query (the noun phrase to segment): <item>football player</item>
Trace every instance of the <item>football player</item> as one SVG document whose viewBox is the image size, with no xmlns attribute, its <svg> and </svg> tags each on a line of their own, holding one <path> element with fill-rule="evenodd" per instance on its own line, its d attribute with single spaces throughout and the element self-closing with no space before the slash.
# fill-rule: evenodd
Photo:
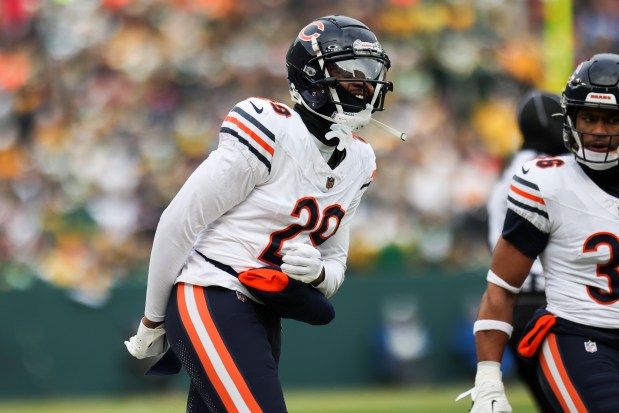
<svg viewBox="0 0 619 413">
<path fill-rule="evenodd" d="M 540 257 L 546 282 L 547 305 L 537 311 L 518 347 L 519 354 L 530 359 L 536 366 L 539 379 L 547 397 L 556 411 L 600 413 L 619 411 L 619 345 L 619 179 L 619 54 L 597 54 L 578 65 L 564 88 L 561 101 L 564 117 L 564 143 L 573 155 L 536 159 L 526 162 L 513 177 L 508 194 L 508 208 L 502 234 L 494 250 L 486 291 L 481 300 L 478 318 L 474 327 L 478 360 L 471 413 L 512 412 L 504 390 L 500 362 L 506 344 L 512 333 L 512 314 L 514 300 L 530 270 L 536 257 Z"/>
<path fill-rule="evenodd" d="M 508 204 L 507 196 L 512 176 L 520 169 L 523 163 L 531 159 L 564 154 L 567 150 L 563 141 L 563 129 L 560 96 L 537 90 L 532 90 L 525 94 L 519 101 L 517 113 L 517 122 L 522 138 L 521 148 L 515 153 L 496 184 L 487 203 L 489 227 L 488 238 L 490 246 L 494 248 L 501 234 Z M 537 258 L 523 284 L 520 293 L 516 296 L 512 323 L 514 330 L 508 344 L 514 355 L 517 354 L 518 341 L 531 317 L 537 309 L 546 303 L 544 288 L 544 281 L 541 262 Z M 537 374 L 533 365 L 520 357 L 516 357 L 516 366 L 518 377 L 529 389 L 541 413 L 551 413 L 555 411 L 547 400 L 537 379 Z"/>
<path fill-rule="evenodd" d="M 149 268 L 144 316 L 135 335 L 125 342 L 129 352 L 138 359 L 158 355 L 166 349 L 165 341 L 191 378 L 187 406 L 187 412 L 286 412 L 286 407 L 278 374 L 281 334 L 281 314 L 287 314 L 285 300 L 291 284 L 304 295 L 320 294 L 323 300 L 309 301 L 319 307 L 337 291 L 344 280 L 349 243 L 349 226 L 364 193 L 372 181 L 376 168 L 373 148 L 352 132 L 369 123 L 373 112 L 383 110 L 385 96 L 393 87 L 386 77 L 391 62 L 373 32 L 362 22 L 343 16 L 326 16 L 313 21 L 301 30 L 290 46 L 286 57 L 289 85 L 294 107 L 268 99 L 252 97 L 238 103 L 221 124 L 218 146 L 191 175 L 161 216 L 154 239 Z M 246 283 L 248 270 L 258 283 L 251 288 Z M 302 319 L 306 311 L 318 311 L 310 305 L 296 314 Z M 265 301 L 276 292 L 278 307 Z M 253 269 L 268 268 L 264 277 Z M 261 285 L 266 295 L 257 296 Z"/>
</svg>

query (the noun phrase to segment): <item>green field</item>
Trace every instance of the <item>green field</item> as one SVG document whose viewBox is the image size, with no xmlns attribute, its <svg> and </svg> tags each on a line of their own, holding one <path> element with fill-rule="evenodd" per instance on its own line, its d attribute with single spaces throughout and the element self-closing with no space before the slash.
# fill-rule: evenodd
<svg viewBox="0 0 619 413">
<path fill-rule="evenodd" d="M 418 387 L 403 389 L 373 389 L 302 391 L 286 391 L 288 408 L 291 413 L 460 413 L 467 413 L 470 406 L 470 400 L 453 401 L 467 387 Z M 0 413 L 109 413 L 169 413 L 185 411 L 185 397 L 181 394 L 171 394 L 169 395 L 143 395 L 128 397 L 104 399 L 96 398 L 52 400 L 47 399 L 34 402 L 17 401 L 9 403 L 0 401 Z M 514 411 L 520 413 L 535 413 L 528 395 L 521 386 L 507 386 L 507 393 Z"/>
</svg>

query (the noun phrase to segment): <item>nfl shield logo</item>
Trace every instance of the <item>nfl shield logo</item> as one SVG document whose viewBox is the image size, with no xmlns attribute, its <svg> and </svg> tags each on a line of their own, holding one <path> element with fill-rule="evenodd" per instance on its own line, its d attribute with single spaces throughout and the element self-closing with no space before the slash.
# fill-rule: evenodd
<svg viewBox="0 0 619 413">
<path fill-rule="evenodd" d="M 597 347 L 596 343 L 590 340 L 584 343 L 585 349 L 588 352 L 593 353 L 597 351 Z"/>
<path fill-rule="evenodd" d="M 326 183 L 326 188 L 329 189 L 333 188 L 335 179 L 334 177 L 328 177 Z"/>
</svg>

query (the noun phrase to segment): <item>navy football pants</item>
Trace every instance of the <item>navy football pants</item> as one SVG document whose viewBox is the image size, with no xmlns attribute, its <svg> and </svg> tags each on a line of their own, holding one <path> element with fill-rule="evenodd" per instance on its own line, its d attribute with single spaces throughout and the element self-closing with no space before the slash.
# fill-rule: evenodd
<svg viewBox="0 0 619 413">
<path fill-rule="evenodd" d="M 555 410 L 562 412 L 587 413 L 602 413 L 619 412 L 619 348 L 610 346 L 598 340 L 577 335 L 572 335 L 549 333 L 540 350 L 538 357 L 537 368 L 541 383 L 548 398 L 555 406 Z"/>
<path fill-rule="evenodd" d="M 281 320 L 264 306 L 255 303 L 239 293 L 219 287 L 202 287 L 179 283 L 174 288 L 169 301 L 166 317 L 166 331 L 168 340 L 175 354 L 189 375 L 191 381 L 187 403 L 187 413 L 261 412 L 268 413 L 287 413 L 278 373 L 278 367 L 281 345 Z"/>
<path fill-rule="evenodd" d="M 519 341 L 526 332 L 526 326 L 537 310 L 546 303 L 545 293 L 538 291 L 532 292 L 526 291 L 518 294 L 515 300 L 512 323 L 514 328 L 512 336 L 508 344 L 514 355 L 518 355 L 518 347 Z M 543 413 L 554 413 L 558 412 L 548 400 L 540 384 L 536 367 L 531 362 L 520 357 L 516 357 L 516 365 L 518 377 L 521 382 L 527 386 L 539 411 Z"/>
</svg>

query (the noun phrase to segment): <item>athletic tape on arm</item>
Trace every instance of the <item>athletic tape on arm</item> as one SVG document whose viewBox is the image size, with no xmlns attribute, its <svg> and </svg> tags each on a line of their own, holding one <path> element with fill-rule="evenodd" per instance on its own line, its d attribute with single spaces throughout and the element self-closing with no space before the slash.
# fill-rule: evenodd
<svg viewBox="0 0 619 413">
<path fill-rule="evenodd" d="M 479 331 L 490 330 L 496 330 L 501 331 L 507 334 L 509 339 L 511 337 L 513 330 L 513 326 L 506 322 L 498 320 L 477 320 L 474 324 L 473 332 L 474 334 Z"/>
<path fill-rule="evenodd" d="M 489 270 L 487 276 L 487 281 L 496 285 L 514 294 L 518 294 L 520 292 L 521 288 L 513 287 L 491 270 Z"/>
</svg>

